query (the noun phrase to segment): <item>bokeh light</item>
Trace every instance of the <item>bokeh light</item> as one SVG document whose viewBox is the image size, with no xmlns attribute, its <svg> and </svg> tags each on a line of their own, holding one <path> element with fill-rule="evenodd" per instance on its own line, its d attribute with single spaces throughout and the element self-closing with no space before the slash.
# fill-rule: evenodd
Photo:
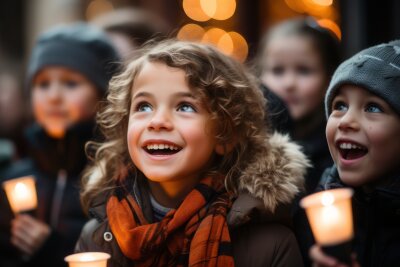
<svg viewBox="0 0 400 267">
<path fill-rule="evenodd" d="M 230 55 L 238 60 L 238 61 L 243 62 L 245 61 L 248 55 L 248 46 L 247 42 L 244 37 L 240 34 L 232 31 L 233 32 L 229 32 L 221 38 L 219 44 L 218 42 L 218 47 L 222 46 L 220 45 L 225 45 L 225 48 L 228 53 L 230 49 L 232 51 L 227 55 Z M 230 43 L 232 43 L 232 48 L 230 47 Z M 222 48 L 220 48 L 223 52 Z"/>
<path fill-rule="evenodd" d="M 203 10 L 200 3 L 200 0 L 183 0 L 182 5 L 183 5 L 183 9 L 186 15 L 190 18 L 196 21 L 201 21 L 201 22 L 209 20 L 211 17 L 206 14 Z"/>
<path fill-rule="evenodd" d="M 186 24 L 180 29 L 177 35 L 177 38 L 181 40 L 194 41 L 201 41 L 205 33 L 205 30 L 200 26 L 196 24 Z"/>
<path fill-rule="evenodd" d="M 230 31 L 232 32 L 227 32 L 219 28 L 211 28 L 206 31 L 202 39 L 202 42 L 211 44 L 215 46 L 224 53 L 229 56 L 235 57 L 238 61 L 243 62 L 246 60 L 248 53 L 248 46 L 247 42 L 243 36 L 236 32 Z"/>
<path fill-rule="evenodd" d="M 304 13 L 306 8 L 303 2 L 304 1 L 294 0 L 285 0 L 286 5 L 291 9 L 296 12 L 299 13 Z"/>
<path fill-rule="evenodd" d="M 234 15 L 236 8 L 236 1 L 234 0 L 200 0 L 200 4 L 203 11 L 210 17 L 217 20 L 224 20 L 228 19 Z"/>
<path fill-rule="evenodd" d="M 323 6 L 329 6 L 333 4 L 333 0 L 312 0 L 315 4 Z"/>
<path fill-rule="evenodd" d="M 224 34 L 226 34 L 226 31 L 222 30 L 223 29 L 213 27 L 213 28 L 208 29 L 205 33 L 201 41 L 204 43 L 208 43 L 217 46 L 219 41 Z"/>
<path fill-rule="evenodd" d="M 334 21 L 327 19 L 321 19 L 316 22 L 322 27 L 326 28 L 331 31 L 336 35 L 339 40 L 341 40 L 341 32 L 340 28 Z"/>
<path fill-rule="evenodd" d="M 233 41 L 229 33 L 225 33 L 219 40 L 217 44 L 217 47 L 223 52 L 228 55 L 232 55 L 234 51 L 234 46 Z"/>
<path fill-rule="evenodd" d="M 89 3 L 89 4 L 86 11 L 86 16 L 87 20 L 90 20 L 99 15 L 110 11 L 114 9 L 114 8 L 111 2 L 107 0 L 94 0 Z"/>
</svg>

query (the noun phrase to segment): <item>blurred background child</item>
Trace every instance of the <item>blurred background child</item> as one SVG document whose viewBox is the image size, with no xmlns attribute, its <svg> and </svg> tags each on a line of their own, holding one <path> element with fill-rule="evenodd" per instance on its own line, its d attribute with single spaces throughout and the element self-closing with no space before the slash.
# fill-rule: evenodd
<svg viewBox="0 0 400 267">
<path fill-rule="evenodd" d="M 32 110 L 35 122 L 27 131 L 26 135 L 30 157 L 15 163 L 5 173 L 4 177 L 9 178 L 31 175 L 35 176 L 38 195 L 38 207 L 34 214 L 16 214 L 14 219 L 3 191 L 0 200 L 2 201 L 0 242 L 1 240 L 0 266 L 65 266 L 63 258 L 72 251 L 86 218 L 81 208 L 79 198 L 79 189 L 80 175 L 87 162 L 84 150 L 85 142 L 94 137 L 94 119 L 97 106 L 108 88 L 108 81 L 117 70 L 118 55 L 104 33 L 97 29 L 84 23 L 75 24 L 58 26 L 47 31 L 40 36 L 32 52 L 27 74 L 27 87 L 30 91 Z"/>
<path fill-rule="evenodd" d="M 323 178 L 323 189 L 350 187 L 354 188 L 353 207 L 355 234 L 353 245 L 353 250 L 356 254 L 358 263 L 353 266 L 389 266 L 395 266 L 399 265 L 400 237 L 400 167 L 399 163 L 400 145 L 400 41 L 395 41 L 390 43 L 374 46 L 360 52 L 341 64 L 335 73 L 326 95 L 325 103 L 327 119 L 326 135 L 330 151 L 335 164 L 326 174 Z M 316 266 L 339 266 L 338 260 L 323 254 L 318 246 L 314 246 L 311 250 L 311 254 Z"/>
<path fill-rule="evenodd" d="M 126 60 L 133 56 L 135 52 L 146 42 L 156 37 L 161 39 L 166 36 L 169 28 L 166 22 L 149 10 L 141 8 L 125 7 L 101 14 L 89 22 L 99 27 L 107 33 L 122 58 Z"/>
<path fill-rule="evenodd" d="M 303 147 L 313 166 L 308 172 L 306 179 L 306 192 L 312 192 L 315 188 L 324 169 L 330 166 L 332 162 L 326 142 L 324 131 L 326 123 L 324 114 L 323 99 L 332 74 L 340 61 L 339 52 L 339 43 L 335 36 L 327 30 L 319 26 L 312 18 L 298 18 L 285 21 L 271 28 L 266 34 L 261 42 L 258 60 L 259 74 L 262 81 L 266 86 L 270 90 L 283 100 L 287 106 L 293 123 L 289 130 L 293 139 Z"/>
<path fill-rule="evenodd" d="M 326 118 L 325 120 L 323 99 L 333 73 L 340 61 L 339 42 L 331 32 L 319 26 L 313 18 L 309 17 L 303 18 L 296 18 L 282 22 L 272 27 L 264 36 L 259 46 L 259 55 L 257 59 L 258 73 L 267 90 L 269 90 L 286 104 L 290 117 L 285 128 L 294 140 L 301 145 L 306 155 L 311 160 L 311 165 L 308 169 L 305 181 L 305 190 L 297 199 L 314 191 L 324 170 L 333 163 L 330 155 L 325 136 Z M 311 264 L 308 257 L 309 245 L 313 239 L 305 214 L 296 201 L 293 212 L 295 231 L 303 256 L 306 266 Z"/>
</svg>

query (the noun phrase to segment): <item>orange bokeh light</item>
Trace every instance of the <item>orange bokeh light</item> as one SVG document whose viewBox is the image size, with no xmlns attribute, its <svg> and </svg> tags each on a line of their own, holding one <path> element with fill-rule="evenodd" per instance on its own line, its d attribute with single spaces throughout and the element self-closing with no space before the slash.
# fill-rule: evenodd
<svg viewBox="0 0 400 267">
<path fill-rule="evenodd" d="M 329 6 L 333 4 L 333 0 L 312 0 L 315 4 L 323 6 Z"/>
<path fill-rule="evenodd" d="M 248 53 L 248 46 L 247 42 L 244 37 L 240 34 L 236 32 L 228 32 L 227 35 L 229 35 L 229 36 L 232 41 L 233 47 L 232 51 L 230 55 L 237 59 L 238 61 L 243 62 L 246 60 Z"/>
<path fill-rule="evenodd" d="M 285 0 L 286 5 L 291 9 L 296 12 L 298 13 L 302 13 L 305 12 L 305 6 L 303 2 L 304 1 L 290 0 Z"/>
<path fill-rule="evenodd" d="M 317 22 L 320 26 L 328 29 L 334 33 L 340 41 L 341 39 L 341 32 L 340 28 L 334 21 L 327 19 L 319 19 L 321 20 L 317 20 Z"/>
<path fill-rule="evenodd" d="M 228 55 L 229 55 L 233 54 L 234 50 L 234 44 L 232 39 L 229 33 L 225 33 L 219 40 L 217 44 L 217 47 L 223 52 Z"/>
<path fill-rule="evenodd" d="M 213 45 L 217 46 L 219 41 L 224 34 L 227 32 L 219 28 L 209 28 L 205 33 L 202 39 L 202 42 L 205 43 L 213 44 Z"/>
<path fill-rule="evenodd" d="M 185 14 L 190 18 L 196 21 L 206 21 L 210 19 L 211 17 L 209 16 L 204 12 L 200 2 L 200 0 L 183 0 L 183 2 L 182 3 Z"/>
<path fill-rule="evenodd" d="M 95 1 L 91 1 L 87 8 L 86 12 L 86 16 L 87 20 L 90 20 L 99 15 L 110 11 L 114 9 L 114 8 L 111 2 L 106 0 L 93 0 Z"/>
<path fill-rule="evenodd" d="M 205 30 L 200 26 L 196 24 L 186 24 L 180 29 L 177 35 L 177 38 L 181 40 L 194 41 L 201 41 L 205 33 Z"/>
<path fill-rule="evenodd" d="M 200 4 L 203 11 L 210 17 L 217 20 L 225 20 L 230 18 L 235 13 L 236 7 L 236 1 L 234 0 L 200 0 Z"/>
</svg>

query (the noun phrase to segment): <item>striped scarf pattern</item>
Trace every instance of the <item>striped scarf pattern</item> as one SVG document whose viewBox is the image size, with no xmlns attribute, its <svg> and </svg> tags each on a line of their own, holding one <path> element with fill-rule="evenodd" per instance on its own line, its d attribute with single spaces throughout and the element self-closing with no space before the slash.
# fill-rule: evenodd
<svg viewBox="0 0 400 267">
<path fill-rule="evenodd" d="M 206 177 L 189 193 L 178 208 L 170 211 L 160 222 L 148 223 L 139 205 L 131 195 L 127 194 L 121 198 L 115 195 L 111 196 L 107 203 L 107 214 L 111 229 L 123 254 L 132 260 L 135 266 L 182 266 L 197 267 L 234 266 L 233 257 L 231 251 L 231 243 L 229 231 L 226 220 L 226 215 L 232 204 L 229 196 L 224 187 L 223 178 L 216 178 Z"/>
</svg>

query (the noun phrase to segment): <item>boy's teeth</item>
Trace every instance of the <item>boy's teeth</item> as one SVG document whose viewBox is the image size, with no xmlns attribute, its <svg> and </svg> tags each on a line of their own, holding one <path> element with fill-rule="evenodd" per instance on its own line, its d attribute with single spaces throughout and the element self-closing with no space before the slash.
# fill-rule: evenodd
<svg viewBox="0 0 400 267">
<path fill-rule="evenodd" d="M 342 149 L 363 149 L 363 148 L 354 144 L 350 143 L 341 143 L 339 147 Z"/>
</svg>

